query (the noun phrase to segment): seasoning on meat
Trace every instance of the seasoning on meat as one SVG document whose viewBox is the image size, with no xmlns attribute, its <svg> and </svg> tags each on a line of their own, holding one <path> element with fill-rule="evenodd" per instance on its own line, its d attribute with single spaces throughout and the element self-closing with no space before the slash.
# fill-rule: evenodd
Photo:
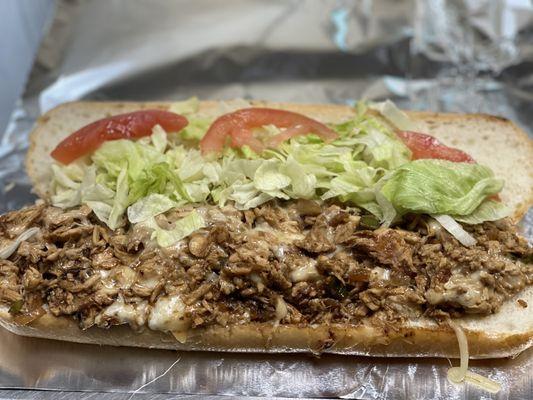
<svg viewBox="0 0 533 400">
<path fill-rule="evenodd" d="M 512 224 L 505 220 L 467 227 L 478 243 L 467 249 L 445 232 L 433 229 L 422 217 L 409 225 L 390 228 L 373 228 L 361 221 L 367 217 L 355 209 L 311 202 L 294 201 L 281 204 L 270 202 L 252 210 L 240 211 L 232 207 L 200 206 L 208 226 L 168 248 L 159 248 L 139 226 L 130 226 L 114 231 L 109 229 L 85 206 L 66 211 L 46 205 L 38 205 L 0 216 L 0 241 L 10 241 L 27 228 L 40 227 L 39 233 L 21 244 L 7 260 L 0 260 L 0 302 L 17 309 L 17 314 L 38 317 L 42 303 L 54 316 L 66 315 L 74 317 L 84 329 L 94 325 L 102 327 L 127 323 L 135 330 L 148 328 L 172 332 L 181 337 L 179 332 L 191 328 L 252 322 L 270 322 L 274 324 L 356 323 L 368 317 L 378 325 L 413 316 L 426 315 L 440 318 L 447 315 L 479 314 L 484 315 L 496 312 L 505 300 L 533 282 L 532 248 L 516 232 Z M 180 211 L 172 210 L 160 217 L 170 223 L 180 216 Z"/>
</svg>

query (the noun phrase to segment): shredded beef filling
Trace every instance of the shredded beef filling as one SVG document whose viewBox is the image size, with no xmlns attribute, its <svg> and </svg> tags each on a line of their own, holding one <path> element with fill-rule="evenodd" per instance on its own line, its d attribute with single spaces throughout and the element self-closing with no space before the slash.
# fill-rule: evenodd
<svg viewBox="0 0 533 400">
<path fill-rule="evenodd" d="M 149 231 L 140 226 L 129 226 L 112 232 L 85 206 L 66 211 L 46 205 L 38 205 L 0 216 L 0 247 L 9 244 L 22 232 L 31 227 L 40 227 L 39 233 L 21 244 L 7 260 L 0 260 L 0 302 L 9 306 L 12 313 L 22 315 L 41 315 L 43 306 L 55 316 L 67 315 L 77 319 L 82 328 L 128 323 L 135 329 L 162 329 L 160 312 L 156 320 L 153 310 L 181 310 L 179 321 L 171 323 L 165 330 L 258 322 L 289 324 L 340 323 L 356 324 L 363 318 L 384 322 L 424 315 L 436 317 L 494 313 L 507 298 L 533 283 L 532 249 L 507 219 L 465 228 L 478 240 L 475 246 L 468 249 L 426 218 L 418 216 L 408 219 L 400 227 L 371 229 L 362 222 L 358 210 L 308 201 L 270 203 L 244 212 L 229 206 L 222 208 L 211 206 L 197 208 L 209 225 L 169 248 L 160 248 L 151 241 Z M 181 209 L 157 217 L 160 226 L 170 226 L 189 211 Z"/>
</svg>

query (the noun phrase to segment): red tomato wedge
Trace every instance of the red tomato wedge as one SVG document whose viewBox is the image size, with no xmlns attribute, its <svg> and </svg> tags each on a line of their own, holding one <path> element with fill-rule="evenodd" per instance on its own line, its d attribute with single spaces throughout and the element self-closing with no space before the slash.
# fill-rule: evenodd
<svg viewBox="0 0 533 400">
<path fill-rule="evenodd" d="M 319 136 L 325 141 L 330 141 L 335 139 L 339 136 L 324 124 L 298 113 L 270 108 L 246 108 L 224 115 L 216 119 L 200 142 L 200 147 L 203 154 L 212 153 L 221 153 L 229 137 L 231 147 L 240 147 L 247 145 L 255 151 L 260 152 L 266 147 L 274 147 L 294 136 L 313 133 Z M 279 128 L 287 128 L 281 133 L 270 138 L 267 143 L 263 143 L 253 136 L 253 129 L 272 124 Z"/>
<path fill-rule="evenodd" d="M 183 116 L 164 110 L 150 109 L 117 115 L 99 120 L 83 127 L 66 138 L 52 151 L 51 156 L 58 161 L 64 164 L 68 164 L 77 159 L 98 149 L 105 141 L 123 139 L 135 139 L 150 135 L 154 126 L 158 124 L 167 132 L 178 132 L 188 125 L 188 120 Z"/>
<path fill-rule="evenodd" d="M 468 154 L 458 149 L 446 146 L 432 136 L 426 134 L 408 131 L 397 131 L 397 135 L 412 152 L 413 160 L 422 159 L 440 159 L 458 162 L 475 163 L 475 160 Z"/>
</svg>

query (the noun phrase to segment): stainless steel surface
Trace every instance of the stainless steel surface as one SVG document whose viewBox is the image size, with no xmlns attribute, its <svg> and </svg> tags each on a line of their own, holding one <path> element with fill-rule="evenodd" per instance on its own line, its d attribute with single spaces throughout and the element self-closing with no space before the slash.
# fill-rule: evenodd
<svg viewBox="0 0 533 400">
<path fill-rule="evenodd" d="M 290 101 L 352 103 L 358 98 L 379 99 L 391 97 L 403 107 L 444 111 L 485 112 L 509 117 L 532 134 L 533 116 L 533 5 L 527 0 L 499 1 L 442 0 L 414 1 L 372 0 L 350 1 L 219 1 L 107 0 L 79 1 L 60 1 L 55 22 L 40 49 L 24 96 L 0 144 L 0 184 L 8 190 L 0 191 L 0 211 L 17 208 L 34 200 L 20 161 L 27 148 L 27 134 L 39 114 L 64 101 L 81 99 L 114 100 L 184 99 L 195 94 L 201 98 L 224 99 L 238 97 Z M 126 399 L 126 391 L 133 391 L 161 375 L 178 359 L 168 373 L 142 389 L 138 398 L 167 398 L 163 393 L 187 395 L 291 396 L 365 398 L 415 398 L 454 399 L 469 398 L 528 399 L 533 397 L 532 350 L 511 361 L 473 362 L 475 371 L 495 378 L 504 385 L 501 394 L 489 395 L 469 386 L 454 386 L 446 381 L 447 360 L 382 359 L 342 356 L 266 355 L 174 352 L 90 346 L 16 337 L 0 330 L 0 386 L 5 388 L 52 389 L 61 392 L 21 391 L 0 391 L 0 396 L 16 398 L 100 398 L 102 392 L 123 392 L 104 394 L 107 399 Z"/>
</svg>

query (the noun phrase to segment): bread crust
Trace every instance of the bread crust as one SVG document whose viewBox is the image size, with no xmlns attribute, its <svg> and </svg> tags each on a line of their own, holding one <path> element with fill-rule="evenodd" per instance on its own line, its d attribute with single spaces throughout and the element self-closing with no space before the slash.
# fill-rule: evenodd
<svg viewBox="0 0 533 400">
<path fill-rule="evenodd" d="M 171 333 L 148 330 L 139 333 L 134 331 L 127 325 L 114 326 L 108 329 L 93 327 L 82 331 L 73 319 L 58 317 L 48 314 L 25 326 L 17 325 L 6 311 L 0 313 L 0 325 L 18 335 L 92 344 L 193 351 L 191 350 L 233 352 L 300 353 L 326 353 L 394 357 L 441 357 L 458 358 L 459 354 L 456 336 L 450 328 L 444 325 L 423 326 L 419 327 L 398 326 L 396 331 L 392 331 L 385 335 L 380 329 L 364 324 L 357 326 L 349 326 L 340 324 L 309 326 L 281 325 L 275 326 L 271 323 L 254 323 L 226 327 L 218 326 L 199 329 L 191 332 L 184 343 L 179 342 Z M 531 344 L 531 334 L 527 332 L 508 335 L 504 339 L 479 332 L 467 330 L 471 358 L 489 358 L 512 357 L 527 349 Z"/>
<path fill-rule="evenodd" d="M 374 327 L 365 319 L 358 326 L 336 324 L 315 326 L 275 325 L 271 323 L 258 323 L 226 327 L 216 326 L 191 331 L 185 343 L 178 342 L 171 333 L 146 330 L 140 334 L 124 325 L 103 329 L 95 327 L 82 331 L 73 319 L 47 314 L 26 326 L 17 325 L 6 309 L 0 309 L 0 324 L 12 332 L 21 335 L 85 343 L 183 350 L 202 350 L 248 352 L 318 352 L 377 356 L 458 357 L 457 338 L 450 328 L 427 319 L 414 319 L 386 330 Z M 425 112 L 408 112 L 420 126 L 420 130 L 434 135 L 445 143 L 465 150 L 477 160 L 502 172 L 508 184 L 501 198 L 513 208 L 514 220 L 520 219 L 533 202 L 533 142 L 523 131 L 507 120 L 483 114 L 448 114 Z M 38 196 L 48 198 L 47 186 L 49 181 L 50 151 L 69 133 L 93 121 L 108 116 L 148 108 L 168 109 L 172 103 L 76 102 L 60 105 L 41 117 L 30 137 L 30 146 L 26 160 L 27 170 Z M 465 328 L 469 342 L 471 358 L 512 357 L 533 345 L 533 312 L 517 304 L 518 297 L 533 307 L 533 287 L 529 288 L 504 304 L 498 313 L 485 317 L 465 317 L 455 321 Z M 252 105 L 281 108 L 302 113 L 325 122 L 339 122 L 354 116 L 354 109 L 348 106 L 332 105 L 272 103 L 255 101 Z M 220 102 L 206 101 L 200 103 L 200 113 L 210 116 L 221 115 Z M 494 160 L 493 148 L 513 155 L 508 161 Z"/>
</svg>

